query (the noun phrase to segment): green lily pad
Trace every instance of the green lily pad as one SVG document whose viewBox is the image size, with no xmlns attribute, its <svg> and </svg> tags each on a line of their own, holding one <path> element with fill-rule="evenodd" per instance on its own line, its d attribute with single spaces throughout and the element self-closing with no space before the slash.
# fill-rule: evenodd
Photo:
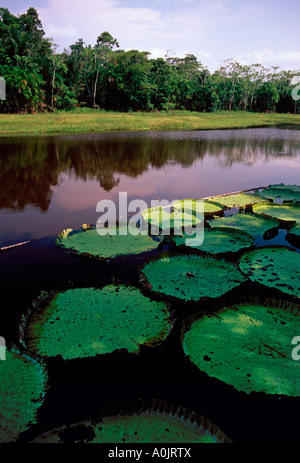
<svg viewBox="0 0 300 463">
<path fill-rule="evenodd" d="M 210 198 L 209 200 L 212 201 L 216 201 L 220 203 L 228 208 L 232 208 L 234 207 L 238 208 L 243 209 L 257 203 L 261 202 L 261 198 L 260 196 L 256 194 L 239 193 L 237 194 L 233 194 L 221 196 L 215 196 Z"/>
<path fill-rule="evenodd" d="M 218 428 L 208 420 L 201 416 L 182 407 L 164 404 L 158 409 L 154 406 L 147 410 L 139 409 L 120 413 L 116 415 L 106 416 L 97 422 L 86 421 L 56 429 L 43 434 L 34 439 L 33 443 L 107 443 L 116 444 L 171 443 L 223 443 L 231 442 L 229 438 Z M 116 458 L 121 456 L 127 460 L 133 456 L 133 451 L 121 446 L 118 451 L 123 453 L 111 455 Z M 110 450 L 115 451 L 116 447 Z M 138 459 L 136 455 L 134 459 Z"/>
<path fill-rule="evenodd" d="M 264 189 L 260 192 L 258 194 L 264 198 L 268 199 L 269 200 L 273 200 L 273 201 L 277 199 L 281 200 L 283 202 L 291 202 L 295 201 L 296 202 L 300 201 L 300 189 L 297 191 L 289 190 L 287 187 L 286 189 L 282 188 L 279 189 L 270 187 Z"/>
<path fill-rule="evenodd" d="M 186 213 L 192 214 L 196 216 L 200 217 L 203 212 L 205 216 L 216 215 L 222 213 L 224 209 L 223 205 L 217 202 L 200 199 L 201 200 L 191 199 L 185 199 L 181 200 L 173 202 L 173 207 L 178 211 L 183 211 Z"/>
<path fill-rule="evenodd" d="M 300 298 L 300 254 L 290 249 L 283 246 L 272 246 L 259 248 L 244 254 L 241 258 L 239 264 L 240 269 L 246 274 L 248 275 L 251 280 L 256 281 L 266 286 L 277 289 L 292 296 Z"/>
<path fill-rule="evenodd" d="M 253 237 L 247 233 L 233 228 L 215 228 L 213 229 L 205 229 L 203 242 L 197 245 L 197 237 L 194 238 L 194 246 L 190 245 L 193 249 L 214 254 L 226 254 L 235 253 L 252 246 L 254 241 Z M 186 239 L 191 237 L 185 235 L 175 236 L 173 238 L 174 243 L 178 246 L 186 246 Z"/>
<path fill-rule="evenodd" d="M 279 221 L 275 219 L 261 216 L 255 214 L 239 212 L 238 214 L 232 216 L 226 217 L 218 218 L 209 222 L 211 228 L 231 227 L 236 228 L 249 233 L 254 236 L 264 235 L 272 229 L 279 227 Z"/>
<path fill-rule="evenodd" d="M 165 304 L 161 302 L 152 301 L 135 288 L 123 285 L 108 285 L 100 289 L 90 288 L 78 288 L 55 293 L 50 297 L 44 295 L 33 305 L 33 309 L 22 325 L 23 338 L 27 347 L 42 357 L 51 357 L 60 356 L 65 359 L 92 357 L 98 354 L 105 354 L 124 349 L 131 353 L 139 351 L 140 345 L 154 346 L 161 342 L 167 337 L 170 326 L 170 320 L 169 313 Z"/>
<path fill-rule="evenodd" d="M 97 229 L 77 230 L 74 231 L 70 229 L 62 232 L 58 237 L 56 241 L 56 245 L 69 250 L 75 253 L 86 256 L 106 260 L 117 257 L 138 254 L 156 249 L 161 241 L 159 237 L 154 238 L 146 234 L 132 235 L 132 228 L 125 226 L 116 226 L 116 235 L 112 235 L 113 227 L 107 227 L 108 233 L 104 236 L 100 236 Z"/>
<path fill-rule="evenodd" d="M 273 301 L 263 304 L 253 301 L 223 307 L 213 315 L 203 317 L 191 323 L 187 331 L 183 333 L 182 344 L 184 352 L 199 369 L 210 376 L 232 386 L 239 391 L 243 391 L 248 394 L 252 392 L 261 392 L 275 395 L 300 396 L 300 363 L 291 358 L 292 348 L 291 339 L 300 332 L 299 306 L 279 303 Z"/>
<path fill-rule="evenodd" d="M 202 222 L 192 214 L 175 211 L 171 213 L 160 207 L 155 207 L 153 208 L 147 209 L 142 212 L 142 216 L 145 222 L 158 228 L 163 231 L 174 229 L 181 229 L 187 227 L 194 227 Z"/>
<path fill-rule="evenodd" d="M 294 192 L 300 193 L 300 186 L 298 185 L 286 185 L 282 183 L 281 184 L 277 184 L 271 185 L 267 188 L 279 190 L 285 190 L 287 189 Z"/>
<path fill-rule="evenodd" d="M 168 253 L 164 253 L 155 259 L 152 259 L 140 269 L 141 282 L 147 286 L 153 291 L 158 294 L 183 301 L 198 301 L 205 298 L 215 298 L 223 295 L 237 287 L 247 279 L 234 264 L 225 261 L 209 255 L 203 256 L 191 254 L 185 255 L 184 254 L 174 255 Z"/>
<path fill-rule="evenodd" d="M 269 203 L 264 202 L 253 206 L 253 212 L 257 214 L 261 214 L 265 216 L 275 218 L 281 222 L 287 224 L 291 223 L 300 222 L 300 205 L 294 204 L 293 203 L 278 205 L 279 204 Z"/>
<path fill-rule="evenodd" d="M 0 362 L 0 414 L 1 418 L 0 423 L 0 443 L 15 442 L 21 433 L 25 432 L 32 424 L 36 423 L 38 409 L 42 405 L 44 398 L 47 385 L 47 376 L 45 368 L 40 362 L 31 357 L 27 354 L 24 355 L 14 350 L 6 350 L 6 359 Z"/>
</svg>

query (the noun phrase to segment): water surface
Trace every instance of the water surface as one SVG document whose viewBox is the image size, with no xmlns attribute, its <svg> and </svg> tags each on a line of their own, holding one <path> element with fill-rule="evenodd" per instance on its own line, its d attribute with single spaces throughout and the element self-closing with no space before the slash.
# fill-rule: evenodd
<svg viewBox="0 0 300 463">
<path fill-rule="evenodd" d="M 129 200 L 144 199 L 150 207 L 151 200 L 163 199 L 170 200 L 186 198 L 197 198 L 277 183 L 299 183 L 300 171 L 300 130 L 285 128 L 269 128 L 188 132 L 125 133 L 11 138 L 0 139 L 0 247 L 55 234 L 66 228 L 78 228 L 84 223 L 95 223 L 100 215 L 95 211 L 99 200 L 108 199 L 118 202 L 119 192 L 127 192 Z"/>
</svg>

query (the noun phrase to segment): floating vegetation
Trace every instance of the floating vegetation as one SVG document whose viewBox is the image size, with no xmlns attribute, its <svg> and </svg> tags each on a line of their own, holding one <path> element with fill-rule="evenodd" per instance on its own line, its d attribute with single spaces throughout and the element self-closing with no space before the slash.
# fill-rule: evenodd
<svg viewBox="0 0 300 463">
<path fill-rule="evenodd" d="M 300 193 L 300 186 L 298 185 L 286 185 L 282 183 L 281 184 L 277 184 L 271 185 L 268 187 L 269 189 L 284 190 L 289 190 L 298 193 Z"/>
<path fill-rule="evenodd" d="M 173 255 L 168 253 L 164 253 L 155 259 L 152 259 L 140 269 L 141 281 L 142 283 L 156 293 L 184 301 L 198 301 L 204 298 L 216 298 L 234 289 L 247 279 L 234 264 L 225 261 L 209 255 L 203 256 L 193 254 L 183 255 L 185 254 Z"/>
<path fill-rule="evenodd" d="M 284 224 L 288 224 L 297 222 L 300 223 L 300 205 L 295 204 L 291 203 L 281 205 L 270 203 L 263 202 L 253 206 L 253 212 L 257 214 L 261 214 L 266 216 L 275 218 Z"/>
<path fill-rule="evenodd" d="M 266 286 L 277 289 L 292 296 L 300 298 L 300 254 L 293 250 L 283 246 L 271 246 L 256 249 L 245 254 L 241 257 L 239 265 L 241 270 L 252 280 L 260 283 Z"/>
<path fill-rule="evenodd" d="M 135 231 L 139 231 L 135 227 L 121 226 L 109 227 L 101 229 L 107 231 L 106 236 L 101 236 L 96 229 L 76 230 L 69 229 L 62 232 L 58 237 L 56 241 L 56 245 L 69 250 L 79 255 L 106 260 L 117 257 L 138 254 L 156 249 L 160 242 L 160 237 L 151 237 L 146 232 L 135 235 L 132 234 L 132 227 Z M 115 235 L 111 234 L 115 231 Z"/>
<path fill-rule="evenodd" d="M 111 416 L 105 416 L 99 421 L 85 421 L 77 424 L 65 426 L 48 432 L 41 435 L 34 439 L 33 443 L 119 443 L 123 444 L 164 443 L 228 443 L 232 441 L 217 427 L 204 417 L 177 405 L 168 404 L 160 401 L 153 401 L 152 406 L 144 410 L 139 407 Z M 128 455 L 127 450 L 122 446 L 113 457 L 132 457 L 132 449 Z M 116 449 L 111 450 L 113 453 Z"/>
<path fill-rule="evenodd" d="M 228 208 L 232 208 L 235 207 L 241 209 L 247 208 L 248 207 L 254 204 L 261 202 L 261 198 L 258 194 L 236 193 L 238 194 L 233 194 L 217 196 L 212 197 L 208 200 L 215 201 L 217 201 Z"/>
<path fill-rule="evenodd" d="M 288 232 L 286 236 L 287 241 L 294 246 L 299 248 L 300 246 L 300 224 L 296 224 L 298 225 L 294 225 Z"/>
<path fill-rule="evenodd" d="M 248 393 L 255 392 L 263 392 L 269 394 L 276 394 L 296 397 L 300 395 L 300 363 L 292 360 L 291 355 L 291 340 L 300 330 L 299 306 L 280 301 L 267 301 L 263 303 L 257 300 L 248 301 L 224 307 L 213 315 L 207 316 L 191 321 L 184 331 L 182 338 L 182 344 L 184 352 L 197 367 L 211 377 L 216 378 L 240 391 Z"/>
<path fill-rule="evenodd" d="M 263 189 L 262 191 L 257 194 L 261 195 L 264 198 L 274 201 L 278 199 L 279 200 L 283 202 L 299 202 L 300 200 L 300 188 L 298 191 L 294 191 L 287 188 L 268 187 L 268 188 Z"/>
<path fill-rule="evenodd" d="M 224 209 L 223 205 L 217 202 L 200 199 L 201 200 L 189 199 L 185 199 L 183 200 L 178 200 L 173 203 L 173 207 L 178 211 L 183 211 L 186 213 L 192 214 L 199 217 L 204 213 L 205 216 L 218 215 L 222 213 Z"/>
<path fill-rule="evenodd" d="M 268 235 L 272 234 L 272 230 L 279 227 L 279 221 L 275 219 L 261 216 L 255 214 L 239 212 L 238 214 L 232 216 L 226 217 L 218 218 L 209 222 L 210 228 L 221 227 L 231 227 L 239 229 L 243 231 L 247 232 L 253 236 L 259 236 Z"/>
<path fill-rule="evenodd" d="M 14 350 L 6 350 L 6 361 L 0 361 L 0 427 L 0 443 L 15 442 L 21 433 L 25 432 L 32 424 L 36 423 L 37 413 L 38 408 L 42 405 L 47 385 L 47 375 L 44 366 L 38 361 L 26 354 L 22 354 Z"/>
<path fill-rule="evenodd" d="M 100 289 L 90 288 L 78 288 L 52 294 L 50 298 L 43 294 L 33 305 L 33 309 L 21 327 L 21 336 L 28 348 L 43 357 L 51 357 L 60 356 L 66 360 L 77 358 L 92 357 L 98 354 L 108 354 L 120 349 L 124 349 L 131 353 L 137 353 L 141 345 L 154 346 L 160 343 L 167 337 L 170 327 L 170 317 L 166 305 L 161 302 L 153 301 L 143 295 L 138 289 L 123 285 L 108 285 Z"/>
<path fill-rule="evenodd" d="M 193 238 L 186 235 L 174 236 L 173 240 L 176 245 L 182 247 L 186 247 L 186 240 L 192 238 L 191 244 L 189 246 L 196 250 L 213 254 L 223 254 L 225 255 L 234 253 L 245 250 L 253 245 L 254 239 L 252 236 L 247 233 L 237 229 L 231 228 L 216 228 L 212 229 L 205 229 L 203 242 L 197 245 L 197 235 Z"/>
<path fill-rule="evenodd" d="M 197 218 L 193 215 L 189 213 L 184 213 L 181 211 L 175 211 L 170 213 L 161 207 L 155 207 L 142 211 L 142 216 L 145 222 L 156 227 L 162 231 L 177 229 L 181 229 L 185 227 L 194 227 L 202 222 Z"/>
</svg>

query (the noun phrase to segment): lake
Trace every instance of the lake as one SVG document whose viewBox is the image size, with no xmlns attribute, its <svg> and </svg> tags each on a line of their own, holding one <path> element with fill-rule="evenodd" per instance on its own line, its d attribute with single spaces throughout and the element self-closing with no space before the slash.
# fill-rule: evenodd
<svg viewBox="0 0 300 463">
<path fill-rule="evenodd" d="M 6 246 L 55 234 L 66 228 L 78 228 L 84 223 L 95 224 L 99 216 L 95 207 L 100 200 L 107 199 L 118 203 L 119 192 L 127 192 L 128 200 L 144 199 L 150 207 L 151 200 L 164 199 L 171 201 L 184 198 L 198 198 L 278 183 L 294 184 L 300 181 L 300 130 L 292 127 L 183 132 L 124 133 L 58 136 L 5 138 L 0 139 L 0 247 Z"/>
</svg>

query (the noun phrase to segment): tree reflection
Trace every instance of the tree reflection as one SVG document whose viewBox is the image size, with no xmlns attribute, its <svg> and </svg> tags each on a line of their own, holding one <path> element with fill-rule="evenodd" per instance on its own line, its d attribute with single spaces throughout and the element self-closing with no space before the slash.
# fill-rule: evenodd
<svg viewBox="0 0 300 463">
<path fill-rule="evenodd" d="M 215 157 L 219 167 L 227 168 L 236 163 L 251 165 L 260 160 L 281 156 L 297 156 L 296 142 L 285 138 L 254 138 L 234 137 L 228 131 L 228 136 L 224 136 L 224 131 L 222 135 L 210 136 L 188 137 L 187 135 L 163 136 L 142 134 L 134 136 L 116 135 L 53 137 L 28 138 L 5 140 L 0 140 L 0 180 L 1 184 L 0 199 L 0 209 L 22 210 L 27 206 L 37 207 L 43 212 L 47 211 L 51 202 L 53 187 L 59 184 L 61 174 L 66 174 L 75 179 L 98 181 L 101 188 L 107 192 L 118 186 L 122 174 L 136 179 L 150 168 L 158 170 L 171 163 L 178 164 L 185 168 L 190 168 L 196 160 L 202 160 L 207 156 Z"/>
</svg>

